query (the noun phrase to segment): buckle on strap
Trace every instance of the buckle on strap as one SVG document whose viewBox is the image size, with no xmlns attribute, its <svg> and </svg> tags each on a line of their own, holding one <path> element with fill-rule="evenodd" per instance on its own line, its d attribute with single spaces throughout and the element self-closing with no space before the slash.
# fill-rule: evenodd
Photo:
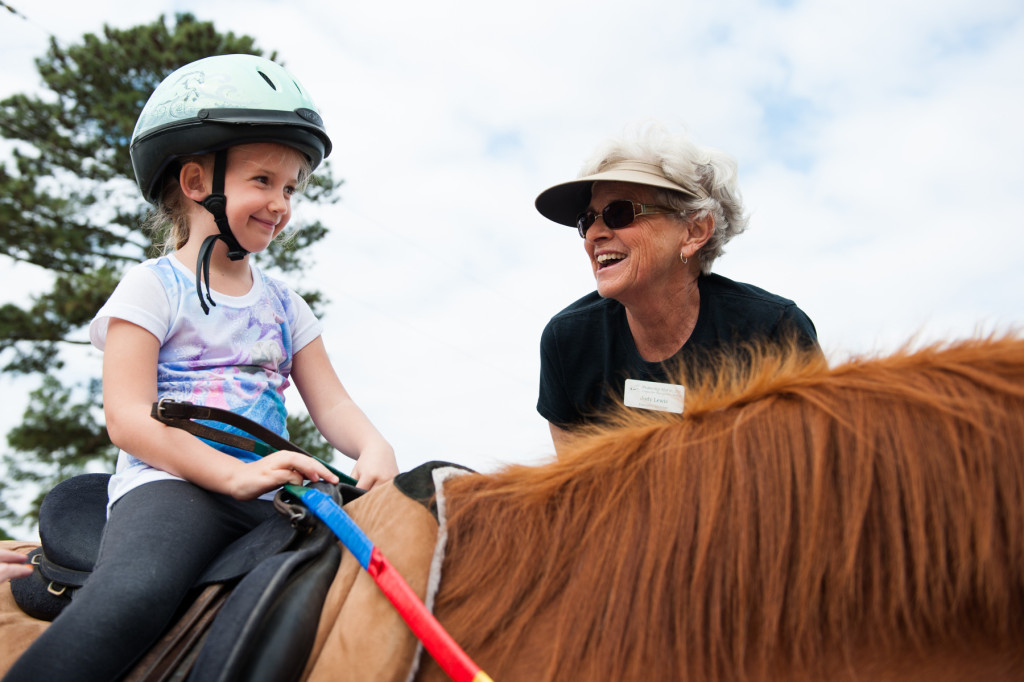
<svg viewBox="0 0 1024 682">
<path fill-rule="evenodd" d="M 177 401 L 163 396 L 160 400 L 152 405 L 151 416 L 159 421 L 166 423 L 183 420 L 187 421 L 194 418 L 204 419 L 209 417 L 205 409 L 187 402 Z"/>
</svg>

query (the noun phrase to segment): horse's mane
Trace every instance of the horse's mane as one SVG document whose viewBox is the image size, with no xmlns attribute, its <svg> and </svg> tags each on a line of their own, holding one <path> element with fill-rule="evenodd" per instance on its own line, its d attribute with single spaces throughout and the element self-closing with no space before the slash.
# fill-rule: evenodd
<svg viewBox="0 0 1024 682">
<path fill-rule="evenodd" d="M 684 416 L 635 410 L 621 412 L 579 437 L 558 461 L 539 467 L 513 466 L 493 475 L 461 477 L 446 484 L 449 545 L 437 607 L 468 651 L 483 651 L 496 670 L 518 657 L 541 655 L 524 649 L 538 623 L 549 629 L 552 652 L 541 679 L 731 679 L 762 676 L 769 670 L 809 670 L 827 655 L 847 660 L 858 650 L 915 651 L 1024 634 L 1024 385 L 1024 340 L 1000 337 L 902 351 L 885 358 L 853 359 L 830 370 L 823 359 L 767 350 L 724 367 L 714 383 L 688 388 Z"/>
</svg>

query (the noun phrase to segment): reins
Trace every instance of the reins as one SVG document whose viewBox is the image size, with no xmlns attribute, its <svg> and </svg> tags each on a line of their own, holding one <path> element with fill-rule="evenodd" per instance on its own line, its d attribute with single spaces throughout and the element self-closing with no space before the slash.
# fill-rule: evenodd
<svg viewBox="0 0 1024 682">
<path fill-rule="evenodd" d="M 429 610 L 408 583 L 340 505 L 320 491 L 304 486 L 286 484 L 283 489 L 300 501 L 328 527 L 368 573 L 425 648 L 454 682 L 492 682 L 491 678 L 469 657 Z M 346 483 L 354 486 L 356 481 L 325 462 L 262 426 L 230 411 L 165 399 L 153 404 L 151 416 L 167 425 L 185 430 L 201 438 L 238 448 L 261 457 L 285 449 L 302 453 L 319 461 Z M 222 422 L 255 436 L 249 438 L 197 423 L 193 419 Z"/>
<path fill-rule="evenodd" d="M 403 577 L 344 510 L 326 495 L 315 489 L 287 484 L 283 487 L 299 499 L 328 526 L 368 573 L 412 631 L 443 670 L 456 682 L 492 682 L 490 677 L 466 654 L 429 610 Z"/>
</svg>

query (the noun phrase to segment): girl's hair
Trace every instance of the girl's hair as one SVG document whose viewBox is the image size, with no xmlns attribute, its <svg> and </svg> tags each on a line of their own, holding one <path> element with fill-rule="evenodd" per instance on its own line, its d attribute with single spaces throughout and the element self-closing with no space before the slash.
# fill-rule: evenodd
<svg viewBox="0 0 1024 682">
<path fill-rule="evenodd" d="M 214 153 L 209 153 L 182 158 L 164 174 L 155 207 L 143 224 L 143 229 L 153 235 L 154 243 L 161 255 L 166 255 L 183 247 L 190 238 L 190 212 L 192 208 L 192 201 L 182 193 L 179 180 L 181 168 L 188 163 L 193 162 L 198 163 L 212 173 Z M 308 183 L 312 173 L 311 165 L 308 158 L 299 151 L 288 148 L 301 159 L 297 190 L 302 191 Z M 294 230 L 289 227 L 289 234 L 294 234 Z"/>
<path fill-rule="evenodd" d="M 154 244 L 163 256 L 183 247 L 189 238 L 189 200 L 180 189 L 179 178 L 180 168 L 185 164 L 176 164 L 173 169 L 176 172 L 168 172 L 164 175 L 154 210 L 150 213 L 143 226 L 154 238 Z M 185 162 L 192 161 L 202 162 L 198 158 L 185 160 Z"/>
<path fill-rule="evenodd" d="M 714 220 L 714 230 L 712 236 L 698 254 L 702 272 L 709 273 L 713 263 L 724 251 L 725 243 L 746 229 L 749 218 L 745 215 L 737 177 L 737 163 L 733 157 L 717 149 L 697 145 L 686 134 L 674 134 L 659 124 L 650 124 L 634 132 L 608 141 L 584 164 L 579 174 L 582 177 L 600 172 L 610 165 L 621 161 L 640 161 L 659 167 L 666 178 L 685 188 L 693 188 L 693 197 L 670 189 L 656 189 L 654 201 L 684 213 L 683 219 L 690 220 L 710 215 Z"/>
</svg>

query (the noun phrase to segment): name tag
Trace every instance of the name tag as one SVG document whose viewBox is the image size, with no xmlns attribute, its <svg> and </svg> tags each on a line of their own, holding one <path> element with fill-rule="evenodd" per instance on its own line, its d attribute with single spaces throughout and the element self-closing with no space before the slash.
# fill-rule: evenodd
<svg viewBox="0 0 1024 682">
<path fill-rule="evenodd" d="M 625 381 L 624 402 L 626 406 L 637 408 L 670 412 L 681 414 L 683 410 L 685 388 L 680 385 L 628 379 Z"/>
</svg>

